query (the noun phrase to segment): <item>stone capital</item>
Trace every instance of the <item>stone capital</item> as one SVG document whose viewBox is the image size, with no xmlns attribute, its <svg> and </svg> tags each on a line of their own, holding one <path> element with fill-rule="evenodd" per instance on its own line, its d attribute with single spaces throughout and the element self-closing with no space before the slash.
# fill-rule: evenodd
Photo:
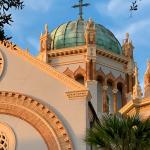
<svg viewBox="0 0 150 150">
<path fill-rule="evenodd" d="M 105 92 L 108 88 L 108 86 L 104 85 L 103 88 L 103 89 Z"/>
<path fill-rule="evenodd" d="M 112 90 L 113 94 L 117 94 L 118 93 L 118 89 L 114 89 Z"/>
</svg>

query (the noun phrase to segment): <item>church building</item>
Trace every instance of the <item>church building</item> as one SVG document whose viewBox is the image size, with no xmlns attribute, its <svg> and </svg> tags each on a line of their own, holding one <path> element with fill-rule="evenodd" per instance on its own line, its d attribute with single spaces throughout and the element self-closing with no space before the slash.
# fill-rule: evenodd
<svg viewBox="0 0 150 150">
<path fill-rule="evenodd" d="M 144 95 L 142 92 L 138 79 L 138 69 L 133 56 L 134 47 L 128 33 L 121 44 L 113 33 L 102 25 L 92 19 L 84 20 L 82 14 L 82 6 L 89 6 L 80 0 L 79 4 L 73 7 L 80 7 L 80 14 L 78 19 L 60 25 L 51 31 L 46 23 L 44 30 L 39 39 L 40 49 L 38 56 L 32 56 L 27 48 L 25 51 L 7 40 L 0 43 L 0 150 L 92 150 L 84 141 L 86 133 L 86 129 L 91 127 L 96 118 L 100 118 L 105 113 L 114 113 L 118 112 L 129 115 L 139 114 L 143 118 L 150 117 L 150 62 L 148 62 L 144 78 Z"/>
</svg>

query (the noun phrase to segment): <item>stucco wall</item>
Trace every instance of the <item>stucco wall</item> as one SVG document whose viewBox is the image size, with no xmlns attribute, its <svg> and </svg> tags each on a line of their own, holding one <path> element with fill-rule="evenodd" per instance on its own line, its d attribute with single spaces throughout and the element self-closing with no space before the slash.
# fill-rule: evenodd
<svg viewBox="0 0 150 150">
<path fill-rule="evenodd" d="M 41 70 L 40 70 L 35 66 L 32 65 L 27 61 L 20 57 L 15 54 L 15 52 L 12 52 L 6 49 L 1 49 L 1 50 L 4 56 L 5 62 L 5 70 L 2 77 L 1 76 L 0 86 L 0 90 L 3 91 L 12 91 L 22 93 L 28 95 L 37 99 L 41 102 L 49 107 L 57 114 L 59 118 L 63 123 L 68 131 L 72 139 L 73 144 L 75 148 L 75 150 L 82 150 L 86 149 L 86 146 L 83 140 L 86 128 L 86 101 L 82 100 L 68 100 L 65 94 L 65 92 L 72 90 L 66 85 L 45 73 Z"/>
<path fill-rule="evenodd" d="M 47 146 L 46 144 L 39 133 L 34 129 L 31 125 L 24 121 L 15 117 L 7 115 L 4 115 L 0 114 L 0 122 L 4 122 L 10 126 L 15 134 L 16 140 L 16 150 L 47 150 Z M 9 140 L 9 137 L 8 138 Z"/>
</svg>

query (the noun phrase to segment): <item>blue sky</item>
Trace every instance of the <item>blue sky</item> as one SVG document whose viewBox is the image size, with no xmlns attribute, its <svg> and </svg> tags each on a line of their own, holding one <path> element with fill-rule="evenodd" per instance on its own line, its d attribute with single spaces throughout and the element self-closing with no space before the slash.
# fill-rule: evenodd
<svg viewBox="0 0 150 150">
<path fill-rule="evenodd" d="M 146 63 L 150 56 L 150 48 L 149 44 L 150 36 L 150 9 L 149 11 L 150 5 L 150 0 L 142 0 L 139 4 L 139 10 L 130 17 L 129 7 L 132 0 L 83 0 L 86 2 L 90 2 L 91 6 L 87 8 L 84 8 L 84 19 L 93 18 L 94 21 L 103 25 L 112 31 L 119 40 L 121 44 L 123 39 L 125 38 L 125 33 L 129 32 L 135 48 L 134 53 L 136 63 L 137 62 L 139 69 L 139 78 L 142 85 L 143 83 L 143 77 L 146 67 Z M 49 27 L 49 32 L 61 24 L 66 22 L 70 20 L 74 20 L 77 19 L 78 13 L 78 9 L 71 8 L 72 5 L 78 2 L 78 0 L 24 0 L 25 6 L 23 10 L 19 11 L 13 11 L 13 18 L 14 22 L 11 27 L 7 26 L 6 27 L 7 34 L 13 36 L 12 41 L 24 49 L 29 48 L 31 53 L 35 56 L 39 50 L 39 38 L 41 33 L 44 29 L 44 25 L 47 23 Z"/>
</svg>

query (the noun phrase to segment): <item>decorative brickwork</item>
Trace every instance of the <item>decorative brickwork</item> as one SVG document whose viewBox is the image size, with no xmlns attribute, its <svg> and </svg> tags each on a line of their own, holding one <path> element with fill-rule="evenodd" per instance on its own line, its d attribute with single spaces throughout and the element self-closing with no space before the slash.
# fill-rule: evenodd
<svg viewBox="0 0 150 150">
<path fill-rule="evenodd" d="M 75 77 L 75 80 L 78 75 L 82 75 L 84 78 L 85 81 L 86 79 L 86 71 L 80 66 L 79 66 L 74 73 L 74 79 Z"/>
<path fill-rule="evenodd" d="M 6 114 L 15 116 L 23 120 L 24 120 L 34 127 L 41 135 L 45 141 L 46 145 L 47 143 L 48 150 L 73 150 L 72 144 L 68 134 L 64 127 L 62 123 L 58 118 L 54 112 L 53 112 L 48 108 L 36 100 L 31 98 L 31 97 L 16 93 L 12 92 L 0 92 L 0 114 Z"/>
<path fill-rule="evenodd" d="M 73 79 L 74 79 L 74 75 L 72 71 L 67 67 L 67 68 L 63 73 L 69 77 Z"/>
</svg>

